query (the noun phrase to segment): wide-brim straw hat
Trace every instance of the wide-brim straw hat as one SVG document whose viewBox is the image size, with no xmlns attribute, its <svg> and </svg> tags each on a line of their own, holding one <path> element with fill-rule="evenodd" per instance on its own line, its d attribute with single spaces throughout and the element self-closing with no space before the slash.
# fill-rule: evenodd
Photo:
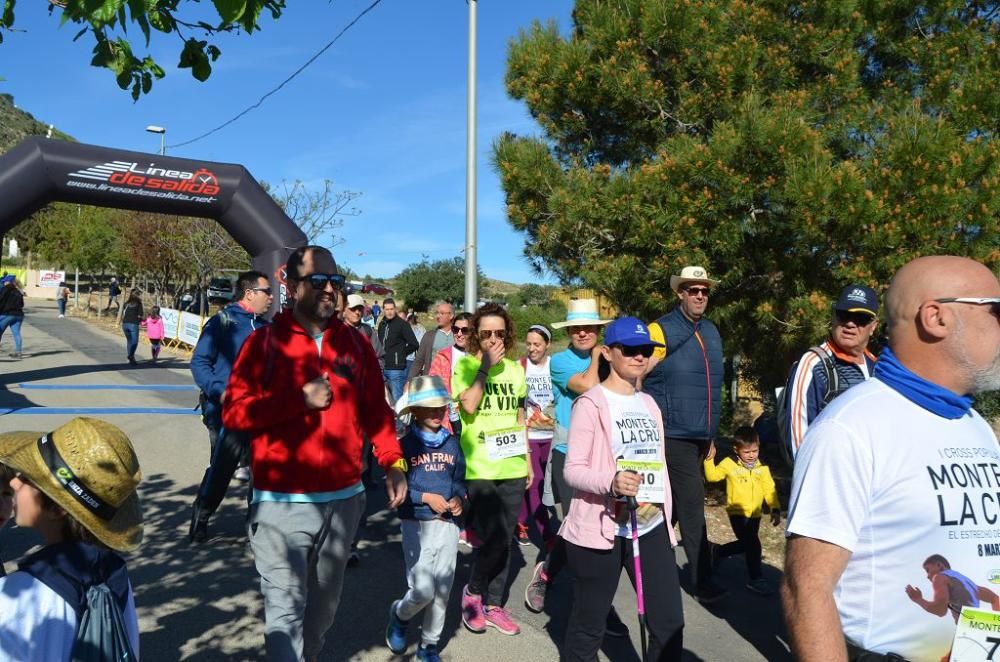
<svg viewBox="0 0 1000 662">
<path fill-rule="evenodd" d="M 670 286 L 673 291 L 677 292 L 684 284 L 692 282 L 704 283 L 711 286 L 717 285 L 720 281 L 709 278 L 706 270 L 700 266 L 687 266 L 682 269 L 679 275 L 672 275 L 670 281 Z"/>
<path fill-rule="evenodd" d="M 550 325 L 554 328 L 559 329 L 574 326 L 587 326 L 596 325 L 600 326 L 608 324 L 612 321 L 610 320 L 601 319 L 597 303 L 595 299 L 575 299 L 569 301 L 567 309 L 567 317 L 566 321 L 560 322 L 555 322 Z"/>
<path fill-rule="evenodd" d="M 451 401 L 448 391 L 442 379 L 438 376 L 419 376 L 410 381 L 407 391 L 396 401 L 395 410 L 398 415 L 405 414 L 411 407 L 425 407 L 429 408 L 447 406 Z"/>
<path fill-rule="evenodd" d="M 143 521 L 137 487 L 141 479 L 141 470 L 131 442 L 121 430 L 107 422 L 88 418 L 76 418 L 50 433 L 18 431 L 0 434 L 0 462 L 22 475 L 72 517 L 78 521 L 98 540 L 116 551 L 132 551 L 138 547 L 143 537 Z"/>
</svg>

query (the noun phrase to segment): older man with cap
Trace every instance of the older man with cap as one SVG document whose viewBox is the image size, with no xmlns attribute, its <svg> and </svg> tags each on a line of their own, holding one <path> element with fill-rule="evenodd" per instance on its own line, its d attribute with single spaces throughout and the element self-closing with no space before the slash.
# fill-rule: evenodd
<svg viewBox="0 0 1000 662">
<path fill-rule="evenodd" d="M 455 318 L 453 304 L 443 301 L 439 301 L 434 305 L 436 329 L 423 335 L 408 374 L 408 379 L 412 380 L 419 376 L 429 375 L 432 361 L 439 351 L 454 345 L 454 337 L 452 326 Z"/>
<path fill-rule="evenodd" d="M 876 292 L 863 284 L 852 284 L 843 288 L 833 310 L 829 338 L 820 345 L 809 349 L 792 368 L 784 393 L 784 417 L 779 423 L 782 427 L 782 435 L 789 457 L 794 459 L 810 424 L 831 401 L 849 388 L 865 381 L 871 376 L 876 357 L 866 348 L 877 327 L 879 306 Z"/>
<path fill-rule="evenodd" d="M 893 278 L 885 299 L 889 341 L 874 367 L 873 378 L 837 398 L 810 427 L 796 460 L 790 503 L 783 601 L 794 656 L 800 661 L 901 660 L 936 662 L 947 658 L 955 633 L 955 620 L 941 617 L 972 601 L 949 594 L 947 583 L 934 578 L 934 561 L 946 560 L 952 577 L 964 577 L 977 605 L 986 596 L 976 588 L 994 583 L 997 572 L 995 535 L 1000 514 L 1000 447 L 991 426 L 972 407 L 974 394 L 1000 389 L 1000 283 L 990 269 L 972 260 L 948 255 L 917 258 L 901 268 Z M 987 660 L 988 646 L 967 659 Z"/>
<path fill-rule="evenodd" d="M 711 288 L 720 282 L 709 277 L 702 266 L 687 266 L 677 275 L 671 276 L 670 284 L 678 298 L 678 304 L 668 313 L 649 325 L 651 339 L 666 346 L 657 349 L 649 363 L 642 389 L 654 398 L 661 410 L 666 432 L 667 465 L 673 499 L 675 518 L 679 523 L 691 582 L 699 602 L 711 603 L 725 596 L 726 592 L 712 580 L 711 554 L 705 525 L 703 459 L 714 454 L 714 440 L 718 432 L 723 378 L 723 353 L 721 337 L 717 328 L 705 315 Z"/>
</svg>

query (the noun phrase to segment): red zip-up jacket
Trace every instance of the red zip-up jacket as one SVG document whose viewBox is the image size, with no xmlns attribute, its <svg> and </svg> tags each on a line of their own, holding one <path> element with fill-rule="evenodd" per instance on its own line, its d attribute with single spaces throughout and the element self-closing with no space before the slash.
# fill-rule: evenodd
<svg viewBox="0 0 1000 662">
<path fill-rule="evenodd" d="M 371 439 L 378 462 L 386 470 L 403 456 L 395 434 L 394 415 L 385 398 L 380 367 L 372 346 L 359 332 L 332 318 L 323 334 L 321 355 L 314 338 L 287 311 L 275 316 L 273 323 L 252 333 L 243 345 L 230 376 L 223 405 L 223 422 L 225 429 L 249 431 L 252 439 L 252 468 L 255 489 L 287 493 L 331 492 L 349 487 L 361 481 L 362 433 Z M 302 386 L 327 372 L 332 390 L 332 404 L 325 410 L 307 409 Z"/>
</svg>

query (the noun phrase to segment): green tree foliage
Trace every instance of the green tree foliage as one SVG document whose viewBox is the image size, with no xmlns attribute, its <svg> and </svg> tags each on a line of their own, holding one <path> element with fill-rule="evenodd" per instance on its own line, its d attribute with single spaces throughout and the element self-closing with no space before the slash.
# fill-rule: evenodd
<svg viewBox="0 0 1000 662">
<path fill-rule="evenodd" d="M 526 255 L 537 268 L 606 293 L 620 310 L 652 320 L 674 304 L 668 277 L 687 264 L 700 264 L 723 280 L 712 296 L 710 314 L 720 325 L 729 353 L 742 353 L 750 375 L 771 386 L 783 380 L 791 357 L 823 337 L 836 291 L 849 282 L 863 282 L 883 291 L 895 270 L 916 255 L 943 253 L 966 255 L 997 268 L 1000 155 L 994 136 L 1000 123 L 1000 97 L 994 93 L 1000 70 L 997 2 L 885 0 L 878 2 L 695 0 L 577 0 L 571 30 L 563 36 L 554 25 L 535 25 L 510 44 L 506 82 L 509 94 L 525 103 L 544 131 L 541 137 L 503 135 L 494 145 L 494 162 L 501 176 L 511 225 L 527 234 Z"/>
<path fill-rule="evenodd" d="M 150 92 L 155 79 L 164 78 L 165 72 L 150 56 L 135 52 L 127 33 L 129 27 L 138 28 L 143 36 L 144 46 L 148 48 L 154 31 L 177 36 L 183 42 L 177 68 L 190 69 L 193 77 L 203 82 L 211 75 L 213 62 L 221 55 L 220 49 L 207 40 L 221 32 L 244 32 L 249 35 L 260 28 L 258 21 L 265 9 L 276 20 L 285 8 L 285 0 L 212 0 L 216 14 L 210 20 L 196 0 L 51 0 L 50 12 L 59 14 L 60 25 L 71 23 L 80 27 L 73 40 L 78 39 L 89 33 L 94 43 L 91 65 L 108 69 L 113 73 L 120 88 L 131 92 L 133 99 Z M 0 43 L 5 31 L 15 27 L 15 12 L 17 0 L 3 0 L 0 16 Z"/>
<path fill-rule="evenodd" d="M 530 283 L 522 286 L 516 294 L 516 299 L 511 297 L 511 303 L 529 306 L 547 307 L 551 302 L 554 291 L 554 287 L 540 285 L 536 283 Z"/>
<path fill-rule="evenodd" d="M 411 307 L 417 310 L 427 310 L 435 301 L 442 300 L 458 305 L 464 300 L 464 277 L 465 263 L 462 257 L 432 261 L 425 259 L 421 262 L 409 265 L 394 279 L 396 295 L 406 302 L 407 307 Z M 487 281 L 479 270 L 479 282 L 481 288 L 487 288 Z"/>
</svg>

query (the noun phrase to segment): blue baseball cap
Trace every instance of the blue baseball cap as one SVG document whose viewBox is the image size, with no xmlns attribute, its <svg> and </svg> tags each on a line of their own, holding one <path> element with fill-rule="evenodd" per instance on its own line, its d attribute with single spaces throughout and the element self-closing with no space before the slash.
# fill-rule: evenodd
<svg viewBox="0 0 1000 662">
<path fill-rule="evenodd" d="M 839 297 L 834 307 L 834 311 L 849 312 L 857 312 L 866 313 L 876 317 L 878 313 L 879 307 L 877 295 L 872 288 L 859 284 L 854 284 L 844 287 L 841 291 Z"/>
<path fill-rule="evenodd" d="M 604 345 L 619 345 L 631 347 L 646 346 L 663 347 L 663 344 L 652 339 L 647 326 L 637 318 L 629 316 L 616 319 L 607 326 L 604 333 Z"/>
</svg>

